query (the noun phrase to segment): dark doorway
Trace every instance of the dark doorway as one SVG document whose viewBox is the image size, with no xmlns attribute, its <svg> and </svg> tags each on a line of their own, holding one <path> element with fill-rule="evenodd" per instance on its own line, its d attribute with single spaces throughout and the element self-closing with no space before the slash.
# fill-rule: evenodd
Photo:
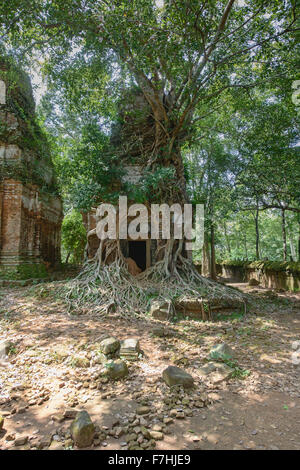
<svg viewBox="0 0 300 470">
<path fill-rule="evenodd" d="M 146 268 L 146 242 L 144 241 L 129 241 L 128 244 L 129 251 L 128 256 L 134 260 L 138 266 L 143 272 Z"/>
</svg>

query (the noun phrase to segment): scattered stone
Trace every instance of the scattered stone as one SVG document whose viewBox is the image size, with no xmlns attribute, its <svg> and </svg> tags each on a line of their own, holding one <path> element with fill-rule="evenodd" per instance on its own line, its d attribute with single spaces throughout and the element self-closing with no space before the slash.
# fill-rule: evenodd
<svg viewBox="0 0 300 470">
<path fill-rule="evenodd" d="M 158 327 L 153 328 L 152 332 L 153 336 L 162 337 L 166 336 L 165 331 L 164 327 L 162 327 L 158 326 Z"/>
<path fill-rule="evenodd" d="M 174 420 L 171 418 L 167 418 L 169 417 L 163 419 L 163 423 L 167 425 L 174 423 Z"/>
<path fill-rule="evenodd" d="M 98 353 L 93 357 L 93 364 L 99 364 L 97 365 L 105 364 L 107 361 L 107 356 L 104 354 L 100 352 L 96 352 Z"/>
<path fill-rule="evenodd" d="M 150 437 L 150 433 L 148 429 L 143 426 L 141 428 L 141 432 L 145 438 L 150 439 L 151 435 Z"/>
<path fill-rule="evenodd" d="M 147 420 L 141 416 L 139 419 L 139 424 L 142 426 L 147 426 Z"/>
<path fill-rule="evenodd" d="M 198 372 L 200 377 L 208 377 L 211 382 L 215 384 L 217 384 L 221 382 L 229 379 L 232 375 L 234 371 L 234 369 L 230 367 L 223 363 L 217 362 L 210 362 L 200 368 Z"/>
<path fill-rule="evenodd" d="M 296 350 L 300 349 L 300 340 L 295 340 L 297 341 L 293 341 L 292 345 L 292 349 L 296 351 Z"/>
<path fill-rule="evenodd" d="M 164 380 L 168 386 L 181 385 L 185 388 L 189 388 L 193 387 L 194 383 L 193 377 L 189 374 L 183 370 L 175 366 L 169 366 L 164 370 L 162 375 Z"/>
<path fill-rule="evenodd" d="M 19 447 L 20 446 L 25 445 L 28 441 L 28 436 L 18 436 L 20 437 L 16 437 L 14 441 L 14 445 Z"/>
<path fill-rule="evenodd" d="M 126 439 L 125 437 L 127 443 L 129 443 L 133 441 L 136 441 L 137 437 L 138 438 L 137 434 L 133 433 L 126 435 Z"/>
<path fill-rule="evenodd" d="M 56 441 L 52 441 L 48 449 L 49 450 L 53 450 L 55 451 L 60 450 L 64 450 L 64 448 L 61 442 Z"/>
<path fill-rule="evenodd" d="M 119 340 L 113 337 L 109 337 L 100 342 L 100 351 L 106 355 L 111 354 L 115 354 L 118 350 L 120 348 L 120 344 Z"/>
<path fill-rule="evenodd" d="M 13 344 L 10 340 L 4 340 L 0 342 L 0 358 L 4 358 L 8 355 L 11 348 L 12 348 Z"/>
<path fill-rule="evenodd" d="M 121 360 L 117 360 L 113 361 L 109 361 L 105 366 L 106 369 L 104 373 L 108 378 L 115 380 L 120 379 L 127 376 L 128 374 L 128 370 L 127 366 L 125 362 Z"/>
<path fill-rule="evenodd" d="M 67 439 L 64 443 L 64 447 L 67 448 L 72 448 L 73 446 L 73 440 L 71 439 Z"/>
<path fill-rule="evenodd" d="M 52 441 L 51 437 L 47 438 L 41 438 L 38 443 L 37 445 L 38 449 L 42 449 L 47 448 L 51 445 L 51 439 Z"/>
<path fill-rule="evenodd" d="M 151 412 L 151 408 L 147 406 L 141 406 L 136 409 L 137 416 L 138 415 L 146 415 L 150 413 Z"/>
<path fill-rule="evenodd" d="M 190 311 L 197 312 L 201 313 L 203 308 L 202 304 L 202 300 L 201 297 L 197 297 L 182 295 L 176 300 L 175 305 L 175 309 L 181 311 L 185 312 L 185 313 Z"/>
<path fill-rule="evenodd" d="M 57 415 L 52 416 L 52 420 L 59 423 L 63 422 L 65 418 L 65 416 L 61 414 Z"/>
<path fill-rule="evenodd" d="M 152 430 L 155 431 L 162 432 L 162 426 L 158 424 L 154 424 L 156 425 L 153 425 Z"/>
<path fill-rule="evenodd" d="M 75 419 L 76 415 L 78 414 L 78 410 L 74 409 L 66 409 L 63 414 L 64 418 L 67 419 Z"/>
<path fill-rule="evenodd" d="M 86 368 L 90 366 L 90 362 L 88 358 L 84 356 L 77 355 L 72 357 L 72 363 L 75 367 Z"/>
<path fill-rule="evenodd" d="M 122 427 L 117 427 L 114 432 L 115 432 L 115 434 L 116 438 L 117 438 L 121 437 L 124 433 L 124 431 Z"/>
<path fill-rule="evenodd" d="M 213 347 L 210 352 L 210 357 L 213 359 L 219 359 L 223 360 L 226 359 L 230 359 L 234 358 L 235 355 L 233 350 L 232 350 L 230 346 L 229 347 L 226 343 L 222 343 Z"/>
<path fill-rule="evenodd" d="M 128 338 L 121 342 L 120 352 L 120 356 L 121 358 L 126 360 L 131 361 L 137 360 L 141 351 L 140 347 L 139 340 L 135 338 Z"/>
<path fill-rule="evenodd" d="M 151 438 L 155 440 L 155 441 L 158 440 L 163 440 L 164 436 L 162 432 L 154 431 L 150 431 L 149 433 Z"/>
<path fill-rule="evenodd" d="M 83 411 L 78 412 L 76 418 L 72 423 L 70 429 L 72 437 L 75 443 L 79 448 L 88 447 L 92 444 L 95 432 L 95 428 L 89 415 L 84 409 Z"/>
<path fill-rule="evenodd" d="M 161 320 L 166 320 L 169 318 L 170 312 L 170 302 L 164 301 L 160 301 L 156 300 L 151 302 L 150 311 L 150 315 L 154 318 Z"/>
</svg>

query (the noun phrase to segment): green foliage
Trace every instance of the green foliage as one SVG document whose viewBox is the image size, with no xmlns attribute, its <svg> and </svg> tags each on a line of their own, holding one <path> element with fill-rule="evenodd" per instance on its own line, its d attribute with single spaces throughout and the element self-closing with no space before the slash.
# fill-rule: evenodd
<svg viewBox="0 0 300 470">
<path fill-rule="evenodd" d="M 232 378 L 244 379 L 248 377 L 251 373 L 251 371 L 246 369 L 240 368 L 235 360 L 232 359 L 230 355 L 224 354 L 221 355 L 216 352 L 218 351 L 212 351 L 210 354 L 210 358 L 224 363 L 233 369 Z"/>
<path fill-rule="evenodd" d="M 300 262 L 294 262 L 272 261 L 267 261 L 261 260 L 253 261 L 229 260 L 225 260 L 221 263 L 228 266 L 233 266 L 249 268 L 260 269 L 264 271 L 274 271 L 283 272 L 300 273 Z"/>
<path fill-rule="evenodd" d="M 232 379 L 233 378 L 244 379 L 248 377 L 251 373 L 251 371 L 247 369 L 240 368 L 237 363 L 236 361 L 228 360 L 224 360 L 223 362 L 227 365 L 233 369 Z"/>
<path fill-rule="evenodd" d="M 225 314 L 218 314 L 216 315 L 216 319 L 219 321 L 232 321 L 233 323 L 238 321 L 242 320 L 245 314 L 245 312 L 244 311 L 238 312 L 239 311 L 228 314 L 224 315 Z"/>
<path fill-rule="evenodd" d="M 217 351 L 211 351 L 209 357 L 214 360 L 226 361 L 230 361 L 232 357 L 231 355 L 224 353 L 220 353 Z"/>
<path fill-rule="evenodd" d="M 83 258 L 84 249 L 86 242 L 86 231 L 82 221 L 82 216 L 77 210 L 72 210 L 72 212 L 65 216 L 62 225 L 62 245 L 64 249 L 67 254 L 71 255 L 71 261 L 74 263 L 80 263 Z"/>
<path fill-rule="evenodd" d="M 119 194 L 126 193 L 136 202 L 143 202 L 152 194 L 158 199 L 173 189 L 172 198 L 177 196 L 181 160 L 174 158 L 183 150 L 185 154 L 185 174 L 188 180 L 189 195 L 194 203 L 205 202 L 206 231 L 210 242 L 210 230 L 214 227 L 217 257 L 251 260 L 258 256 L 255 250 L 256 236 L 254 221 L 255 210 L 259 210 L 260 256 L 279 261 L 282 257 L 282 242 L 280 212 L 283 207 L 287 212 L 287 230 L 292 246 L 296 247 L 299 225 L 296 215 L 299 208 L 299 179 L 300 175 L 297 112 L 291 100 L 291 87 L 299 60 L 298 3 L 293 0 L 282 2 L 275 0 L 243 2 L 223 0 L 204 2 L 193 0 L 155 2 L 151 0 L 125 0 L 97 1 L 57 0 L 42 3 L 25 0 L 12 0 L 0 4 L 0 37 L 6 40 L 0 48 L 21 59 L 24 64 L 31 64 L 35 56 L 41 56 L 40 71 L 47 77 L 48 91 L 42 102 L 39 115 L 50 135 L 60 187 L 67 209 L 75 207 L 87 210 L 102 200 L 116 202 Z M 140 151 L 142 164 L 150 164 L 151 170 L 138 185 L 119 185 L 123 161 L 112 144 L 113 131 L 125 121 L 134 118 L 136 124 L 142 124 L 143 119 L 133 110 L 119 114 L 122 100 L 127 104 L 127 91 L 134 89 L 142 92 L 150 107 L 149 126 L 142 135 L 148 139 L 148 151 Z M 124 156 L 132 156 L 131 143 L 124 138 Z M 174 166 L 176 182 L 164 167 Z"/>
<path fill-rule="evenodd" d="M 151 202 L 156 203 L 161 202 L 162 194 L 165 194 L 165 188 L 170 185 L 172 186 L 176 185 L 176 181 L 175 172 L 174 168 L 170 167 L 163 167 L 157 166 L 151 171 L 145 172 L 143 176 L 139 182 L 135 184 L 129 183 L 125 183 L 121 191 L 127 194 L 129 200 L 138 203 L 144 203 L 150 200 L 151 197 Z"/>
</svg>

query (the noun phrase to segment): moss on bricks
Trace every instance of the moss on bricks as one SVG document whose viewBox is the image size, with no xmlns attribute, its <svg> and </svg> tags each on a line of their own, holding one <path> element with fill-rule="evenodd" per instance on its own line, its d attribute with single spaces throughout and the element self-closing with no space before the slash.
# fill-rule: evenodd
<svg viewBox="0 0 300 470">
<path fill-rule="evenodd" d="M 269 271 L 284 272 L 295 273 L 300 274 L 300 262 L 292 262 L 270 261 L 266 261 L 260 260 L 254 261 L 228 260 L 224 260 L 221 264 L 226 266 L 239 267 L 257 269 L 261 269 L 264 271 Z"/>
<path fill-rule="evenodd" d="M 17 266 L 7 267 L 9 266 L 1 267 L 0 265 L 0 279 L 7 280 L 18 280 L 35 279 L 39 279 L 48 277 L 48 273 L 44 264 L 28 264 L 24 263 Z"/>
</svg>

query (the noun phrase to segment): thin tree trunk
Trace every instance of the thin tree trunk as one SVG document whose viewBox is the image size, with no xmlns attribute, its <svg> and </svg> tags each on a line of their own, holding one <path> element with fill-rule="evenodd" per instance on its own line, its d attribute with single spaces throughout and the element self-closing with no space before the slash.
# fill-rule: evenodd
<svg viewBox="0 0 300 470">
<path fill-rule="evenodd" d="M 215 224 L 211 223 L 211 253 L 210 274 L 211 279 L 216 280 L 217 278 L 216 268 L 215 253 L 215 230 L 214 225 Z"/>
<path fill-rule="evenodd" d="M 255 220 L 256 238 L 256 259 L 258 260 L 260 258 L 259 247 L 259 222 L 259 212 L 258 210 L 256 211 Z"/>
<path fill-rule="evenodd" d="M 281 212 L 282 222 L 282 230 L 283 248 L 283 257 L 284 261 L 287 261 L 287 247 L 286 230 L 286 226 L 285 211 L 283 208 Z"/>
<path fill-rule="evenodd" d="M 71 252 L 68 252 L 66 259 L 65 263 L 66 261 L 66 263 L 67 265 L 71 254 Z"/>
<path fill-rule="evenodd" d="M 246 259 L 248 259 L 247 243 L 247 237 L 245 233 L 244 237 L 244 241 L 245 255 Z"/>
<path fill-rule="evenodd" d="M 207 236 L 207 234 L 204 234 L 204 242 L 202 252 L 202 275 L 206 277 L 209 277 L 210 275 L 210 263 L 209 248 L 209 244 Z"/>
<path fill-rule="evenodd" d="M 227 250 L 230 256 L 231 256 L 231 248 L 230 241 L 227 231 L 227 226 L 225 220 L 224 221 L 224 230 L 225 238 L 227 246 Z"/>
<path fill-rule="evenodd" d="M 298 216 L 298 260 L 300 263 L 300 216 Z"/>
<path fill-rule="evenodd" d="M 291 235 L 290 234 L 289 242 L 290 240 L 290 244 L 291 260 L 293 261 L 297 261 L 297 255 L 296 250 L 294 245 L 294 241 Z"/>
</svg>

